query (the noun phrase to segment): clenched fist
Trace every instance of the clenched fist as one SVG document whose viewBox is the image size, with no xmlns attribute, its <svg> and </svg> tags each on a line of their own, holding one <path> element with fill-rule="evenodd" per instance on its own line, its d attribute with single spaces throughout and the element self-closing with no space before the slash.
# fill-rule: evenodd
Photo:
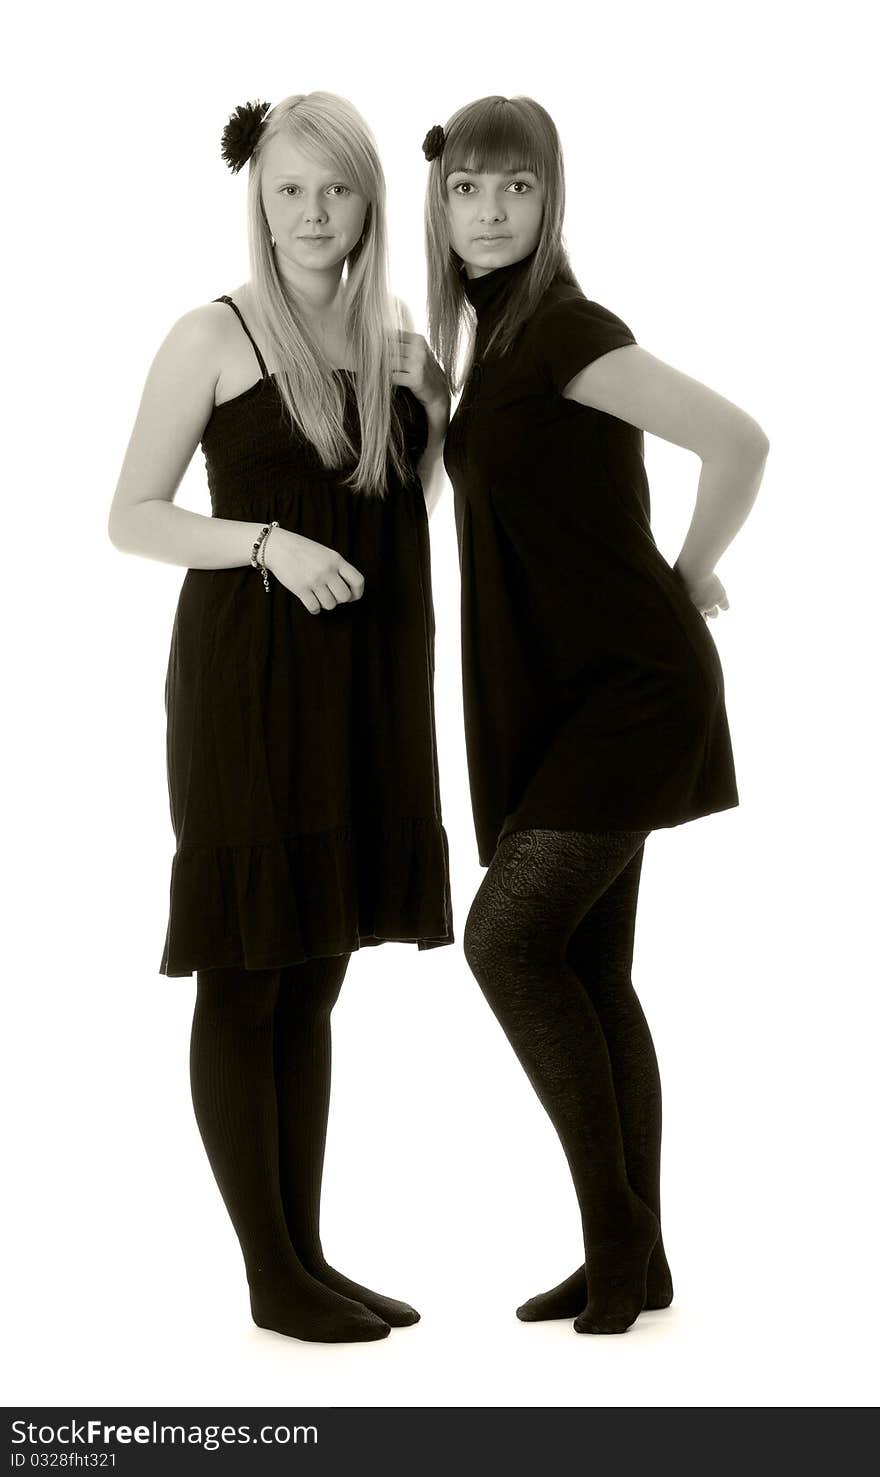
<svg viewBox="0 0 880 1477">
<path fill-rule="evenodd" d="M 338 552 L 294 532 L 280 527 L 274 530 L 265 550 L 266 566 L 275 577 L 300 600 L 308 611 L 313 614 L 334 609 L 337 605 L 360 599 L 364 590 L 364 576 Z"/>
<path fill-rule="evenodd" d="M 713 572 L 701 575 L 687 575 L 676 563 L 674 567 L 685 585 L 689 596 L 696 607 L 704 617 L 716 618 L 720 609 L 729 610 L 729 601 L 723 585 L 718 576 Z"/>
</svg>

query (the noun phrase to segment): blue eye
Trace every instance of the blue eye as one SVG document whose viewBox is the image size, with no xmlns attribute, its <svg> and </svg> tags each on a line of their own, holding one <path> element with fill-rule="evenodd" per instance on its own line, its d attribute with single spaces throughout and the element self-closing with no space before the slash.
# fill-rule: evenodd
<svg viewBox="0 0 880 1477">
<path fill-rule="evenodd" d="M 331 190 L 335 190 L 343 192 L 346 195 L 351 193 L 350 189 L 346 186 L 341 184 L 337 184 L 329 187 Z"/>
<path fill-rule="evenodd" d="M 286 185 L 281 188 L 281 193 L 286 195 L 288 191 L 296 191 L 300 188 L 295 185 Z"/>
<path fill-rule="evenodd" d="M 471 181 L 462 181 L 455 184 L 452 188 L 454 193 L 457 193 L 466 190 L 471 191 L 474 187 Z"/>
<path fill-rule="evenodd" d="M 515 180 L 510 183 L 507 188 L 514 191 L 514 186 L 522 186 L 524 192 L 529 192 L 534 188 L 529 182 L 522 180 Z"/>
</svg>

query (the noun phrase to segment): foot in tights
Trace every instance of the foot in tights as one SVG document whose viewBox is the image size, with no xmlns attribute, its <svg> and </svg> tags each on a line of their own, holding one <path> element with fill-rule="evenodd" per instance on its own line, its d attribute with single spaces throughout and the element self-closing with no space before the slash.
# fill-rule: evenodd
<svg viewBox="0 0 880 1477">
<path fill-rule="evenodd" d="M 566 955 L 597 1011 L 610 1055 L 629 1183 L 660 1219 L 661 1085 L 652 1036 L 631 980 L 639 884 L 644 852 L 643 845 L 591 908 L 573 934 Z M 556 1287 L 531 1299 L 517 1309 L 517 1317 L 526 1322 L 577 1316 L 588 1298 L 586 1269 L 583 1264 Z M 661 1309 L 671 1305 L 673 1285 L 661 1234 L 652 1251 L 647 1274 L 646 1310 Z"/>
<path fill-rule="evenodd" d="M 284 1216 L 278 1166 L 278 1118 L 273 1069 L 273 1021 L 280 983 L 280 970 L 211 969 L 198 972 L 190 1051 L 190 1073 L 195 1117 L 216 1180 L 240 1243 L 249 1286 L 252 1317 L 259 1326 L 307 1341 L 340 1342 L 375 1340 L 387 1336 L 391 1326 L 361 1303 L 338 1293 L 311 1276 L 293 1249 Z"/>
<path fill-rule="evenodd" d="M 589 833 L 537 829 L 514 832 L 501 840 L 472 905 L 465 929 L 464 948 L 467 961 L 556 1129 L 568 1162 L 580 1208 L 589 1278 L 586 1298 L 573 1325 L 578 1333 L 620 1333 L 629 1328 L 645 1305 L 648 1263 L 659 1234 L 659 1218 L 629 1184 L 610 1055 L 596 1009 L 567 958 L 568 944 L 582 920 L 643 844 L 647 831 Z"/>
<path fill-rule="evenodd" d="M 331 1086 L 331 1012 L 339 994 L 350 955 L 314 959 L 283 971 L 275 1012 L 274 1059 L 279 1125 L 279 1154 L 281 1193 L 290 1238 L 307 1270 L 325 1286 L 366 1306 L 393 1328 L 418 1323 L 420 1314 L 410 1305 L 367 1288 L 341 1274 L 324 1258 L 319 1229 L 321 1192 Z"/>
</svg>

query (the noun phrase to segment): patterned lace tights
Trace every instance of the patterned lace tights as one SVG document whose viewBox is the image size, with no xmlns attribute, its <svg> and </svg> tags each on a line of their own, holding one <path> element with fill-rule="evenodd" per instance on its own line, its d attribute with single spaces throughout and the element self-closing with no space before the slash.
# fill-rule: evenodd
<svg viewBox="0 0 880 1477">
<path fill-rule="evenodd" d="M 661 1113 L 660 1079 L 651 1035 L 631 980 L 636 905 L 646 831 L 579 832 L 543 830 L 514 831 L 501 841 L 471 908 L 463 938 L 466 959 L 558 1134 L 569 1165 L 580 1209 L 586 1262 L 557 1287 L 523 1305 L 517 1312 L 524 1321 L 573 1316 L 577 1332 L 610 1333 L 626 1331 L 644 1307 L 665 1307 L 672 1299 L 672 1284 L 660 1235 L 659 1192 Z"/>
</svg>

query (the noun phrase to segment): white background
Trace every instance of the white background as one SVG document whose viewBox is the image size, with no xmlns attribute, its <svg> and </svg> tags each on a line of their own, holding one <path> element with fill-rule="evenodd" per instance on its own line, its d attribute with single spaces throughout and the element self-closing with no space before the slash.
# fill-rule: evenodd
<svg viewBox="0 0 880 1477">
<path fill-rule="evenodd" d="M 877 241 L 870 234 L 874 80 L 866 4 L 693 4 L 232 6 L 45 7 L 16 22 L 4 91 L 8 263 L 4 299 L 7 720 L 4 1120 L 11 1137 L 7 1223 L 9 1403 L 687 1406 L 867 1405 L 876 1323 L 873 1085 L 877 1045 L 874 761 L 868 759 L 875 666 Z M 569 1322 L 521 1326 L 513 1308 L 581 1262 L 577 1209 L 560 1145 L 460 955 L 466 909 L 479 882 L 461 732 L 455 539 L 449 488 L 432 520 L 440 758 L 459 943 L 425 954 L 398 944 L 356 954 L 334 1018 L 334 1082 L 323 1219 L 326 1254 L 347 1274 L 419 1306 L 423 1322 L 369 1346 L 313 1346 L 257 1330 L 250 1321 L 241 1255 L 201 1147 L 188 1092 L 188 1035 L 196 980 L 159 976 L 173 843 L 165 782 L 163 679 L 182 569 L 117 553 L 106 536 L 106 517 L 148 363 L 174 319 L 246 278 L 245 177 L 230 177 L 218 154 L 221 128 L 236 103 L 322 88 L 351 97 L 375 131 L 389 182 L 393 283 L 423 326 L 422 136 L 463 102 L 491 92 L 533 94 L 556 118 L 567 157 L 569 249 L 585 292 L 623 317 L 646 348 L 745 407 L 770 435 L 768 470 L 751 519 L 719 566 L 731 607 L 709 626 L 723 659 L 741 807 L 648 838 L 633 976 L 654 1031 L 664 1082 L 664 1234 L 677 1289 L 672 1309 L 643 1315 L 624 1338 L 576 1337 Z M 690 518 L 699 464 L 690 453 L 646 437 L 657 543 L 673 561 Z M 202 457 L 197 453 L 178 500 L 209 513 Z"/>
</svg>

